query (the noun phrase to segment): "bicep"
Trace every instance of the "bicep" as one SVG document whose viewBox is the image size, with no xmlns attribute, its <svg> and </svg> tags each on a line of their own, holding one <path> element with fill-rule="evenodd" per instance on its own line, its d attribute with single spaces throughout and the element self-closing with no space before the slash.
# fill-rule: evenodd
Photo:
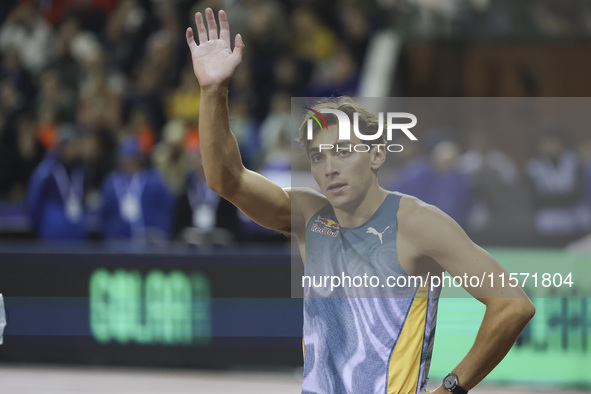
<svg viewBox="0 0 591 394">
<path fill-rule="evenodd" d="M 457 222 L 441 211 L 433 207 L 421 214 L 423 233 L 420 237 L 424 254 L 431 258 L 443 269 L 453 276 L 461 277 L 463 287 L 474 297 L 482 300 L 492 298 L 519 298 L 526 296 L 520 287 L 510 287 L 505 280 L 505 286 L 501 286 L 501 281 L 496 279 L 501 275 L 509 276 L 505 269 L 490 253 L 474 243 L 468 236 Z"/>
<path fill-rule="evenodd" d="M 251 219 L 262 226 L 273 230 L 285 232 L 291 232 L 291 197 L 289 191 L 282 188 L 256 172 L 244 169 L 240 177 L 239 183 L 233 193 L 224 197 L 233 204 Z"/>
</svg>

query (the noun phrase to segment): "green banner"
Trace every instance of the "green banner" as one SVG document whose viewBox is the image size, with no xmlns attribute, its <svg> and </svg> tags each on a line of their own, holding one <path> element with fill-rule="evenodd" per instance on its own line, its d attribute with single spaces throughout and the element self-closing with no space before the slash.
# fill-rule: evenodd
<svg viewBox="0 0 591 394">
<path fill-rule="evenodd" d="M 511 272 L 519 272 L 520 267 L 530 267 L 537 265 L 543 270 L 564 271 L 564 266 L 574 270 L 572 277 L 579 285 L 576 289 L 565 287 L 525 286 L 528 294 L 537 296 L 531 299 L 536 307 L 536 314 L 506 357 L 491 373 L 484 381 L 491 383 L 520 383 L 529 384 L 591 387 L 591 300 L 588 284 L 591 277 L 591 256 L 570 254 L 564 251 L 548 250 L 527 250 L 491 249 L 492 254 Z M 430 374 L 430 378 L 435 381 L 440 380 L 456 366 L 466 354 L 472 345 L 485 312 L 485 306 L 476 300 L 469 298 L 453 298 L 441 297 L 439 305 L 438 320 Z"/>
</svg>

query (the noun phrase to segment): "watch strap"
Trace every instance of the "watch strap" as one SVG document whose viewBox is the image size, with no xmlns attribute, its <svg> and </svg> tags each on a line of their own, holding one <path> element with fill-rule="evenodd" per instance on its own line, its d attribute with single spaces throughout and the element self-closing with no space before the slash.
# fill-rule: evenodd
<svg viewBox="0 0 591 394">
<path fill-rule="evenodd" d="M 460 386 L 458 385 L 453 389 L 450 391 L 454 394 L 466 394 L 469 392 Z"/>
</svg>

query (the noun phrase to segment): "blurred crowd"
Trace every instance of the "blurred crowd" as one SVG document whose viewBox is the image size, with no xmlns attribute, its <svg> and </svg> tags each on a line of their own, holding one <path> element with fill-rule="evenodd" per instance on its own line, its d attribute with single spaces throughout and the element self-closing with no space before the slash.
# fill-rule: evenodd
<svg viewBox="0 0 591 394">
<path fill-rule="evenodd" d="M 459 144 L 450 130 L 442 129 L 431 130 L 424 136 L 420 147 L 408 145 L 409 149 L 405 148 L 404 159 L 388 187 L 415 196 L 438 207 L 455 219 L 477 242 L 489 245 L 559 247 L 568 245 L 591 232 L 591 140 L 578 146 L 574 144 L 568 129 L 558 124 L 550 124 L 539 130 L 533 149 L 534 153 L 523 166 L 516 163 L 488 133 L 481 131 L 471 132 L 464 144 Z"/>
<path fill-rule="evenodd" d="M 442 29 L 488 8 L 487 19 L 502 27 L 512 2 L 465 1 L 255 0 L 175 0 L 6 0 L 0 6 L 0 203 L 0 215 L 21 202 L 26 208 L 27 228 L 41 239 L 134 239 L 158 241 L 181 240 L 194 243 L 270 240 L 284 241 L 284 237 L 263 230 L 206 187 L 201 166 L 198 129 L 200 90 L 193 73 L 184 33 L 186 27 L 192 25 L 195 10 L 226 8 L 234 34 L 240 31 L 246 43 L 243 61 L 231 82 L 229 101 L 232 131 L 236 134 L 244 164 L 286 187 L 290 178 L 290 98 L 296 96 L 320 97 L 357 94 L 364 60 L 372 33 L 399 19 L 390 16 L 415 13 L 425 30 Z M 532 226 L 522 230 L 531 236 L 531 244 L 550 237 L 556 245 L 568 242 L 591 228 L 587 203 L 591 204 L 591 161 L 586 161 L 569 146 L 567 131 L 552 129 L 540 141 L 539 154 L 527 164 L 525 184 L 518 175 L 522 172 L 481 134 L 463 148 L 453 141 L 441 141 L 424 151 L 408 152 L 405 164 L 391 182 L 391 188 L 416 195 L 441 207 L 466 228 L 494 243 L 512 243 L 502 237 L 504 226 Z M 549 20 L 544 26 L 560 30 L 561 15 L 569 15 L 569 7 L 559 7 L 560 12 L 538 12 L 540 21 Z M 586 32 L 584 13 L 578 13 L 579 30 Z M 527 214 L 530 221 L 519 221 Z"/>
<path fill-rule="evenodd" d="M 231 83 L 229 103 L 232 128 L 238 140 L 245 164 L 281 183 L 289 182 L 289 133 L 287 129 L 291 96 L 356 95 L 361 67 L 371 32 L 379 27 L 378 9 L 360 1 L 230 1 L 84 0 L 24 1 L 5 1 L 0 8 L 0 194 L 4 201 L 25 202 L 30 228 L 42 239 L 126 238 L 175 239 L 182 237 L 200 242 L 204 235 L 219 229 L 217 239 L 256 240 L 259 233 L 265 239 L 274 238 L 208 190 L 201 168 L 198 129 L 200 90 L 193 72 L 184 35 L 185 28 L 194 24 L 193 14 L 208 7 L 227 9 L 234 34 L 240 31 L 248 44 L 243 61 Z"/>
</svg>

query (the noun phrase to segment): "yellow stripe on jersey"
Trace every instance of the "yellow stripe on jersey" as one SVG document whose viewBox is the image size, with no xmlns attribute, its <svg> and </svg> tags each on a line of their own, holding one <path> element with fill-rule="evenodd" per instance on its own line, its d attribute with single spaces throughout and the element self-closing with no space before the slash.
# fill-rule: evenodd
<svg viewBox="0 0 591 394">
<path fill-rule="evenodd" d="M 388 373 L 387 390 L 387 394 L 402 393 L 416 393 L 420 369 L 422 346 L 424 336 L 426 320 L 426 314 L 428 299 L 428 283 L 424 286 L 419 288 L 414 299 L 405 322 L 390 358 Z"/>
<path fill-rule="evenodd" d="M 302 340 L 302 344 L 303 358 L 305 358 L 305 344 L 303 338 Z"/>
</svg>

